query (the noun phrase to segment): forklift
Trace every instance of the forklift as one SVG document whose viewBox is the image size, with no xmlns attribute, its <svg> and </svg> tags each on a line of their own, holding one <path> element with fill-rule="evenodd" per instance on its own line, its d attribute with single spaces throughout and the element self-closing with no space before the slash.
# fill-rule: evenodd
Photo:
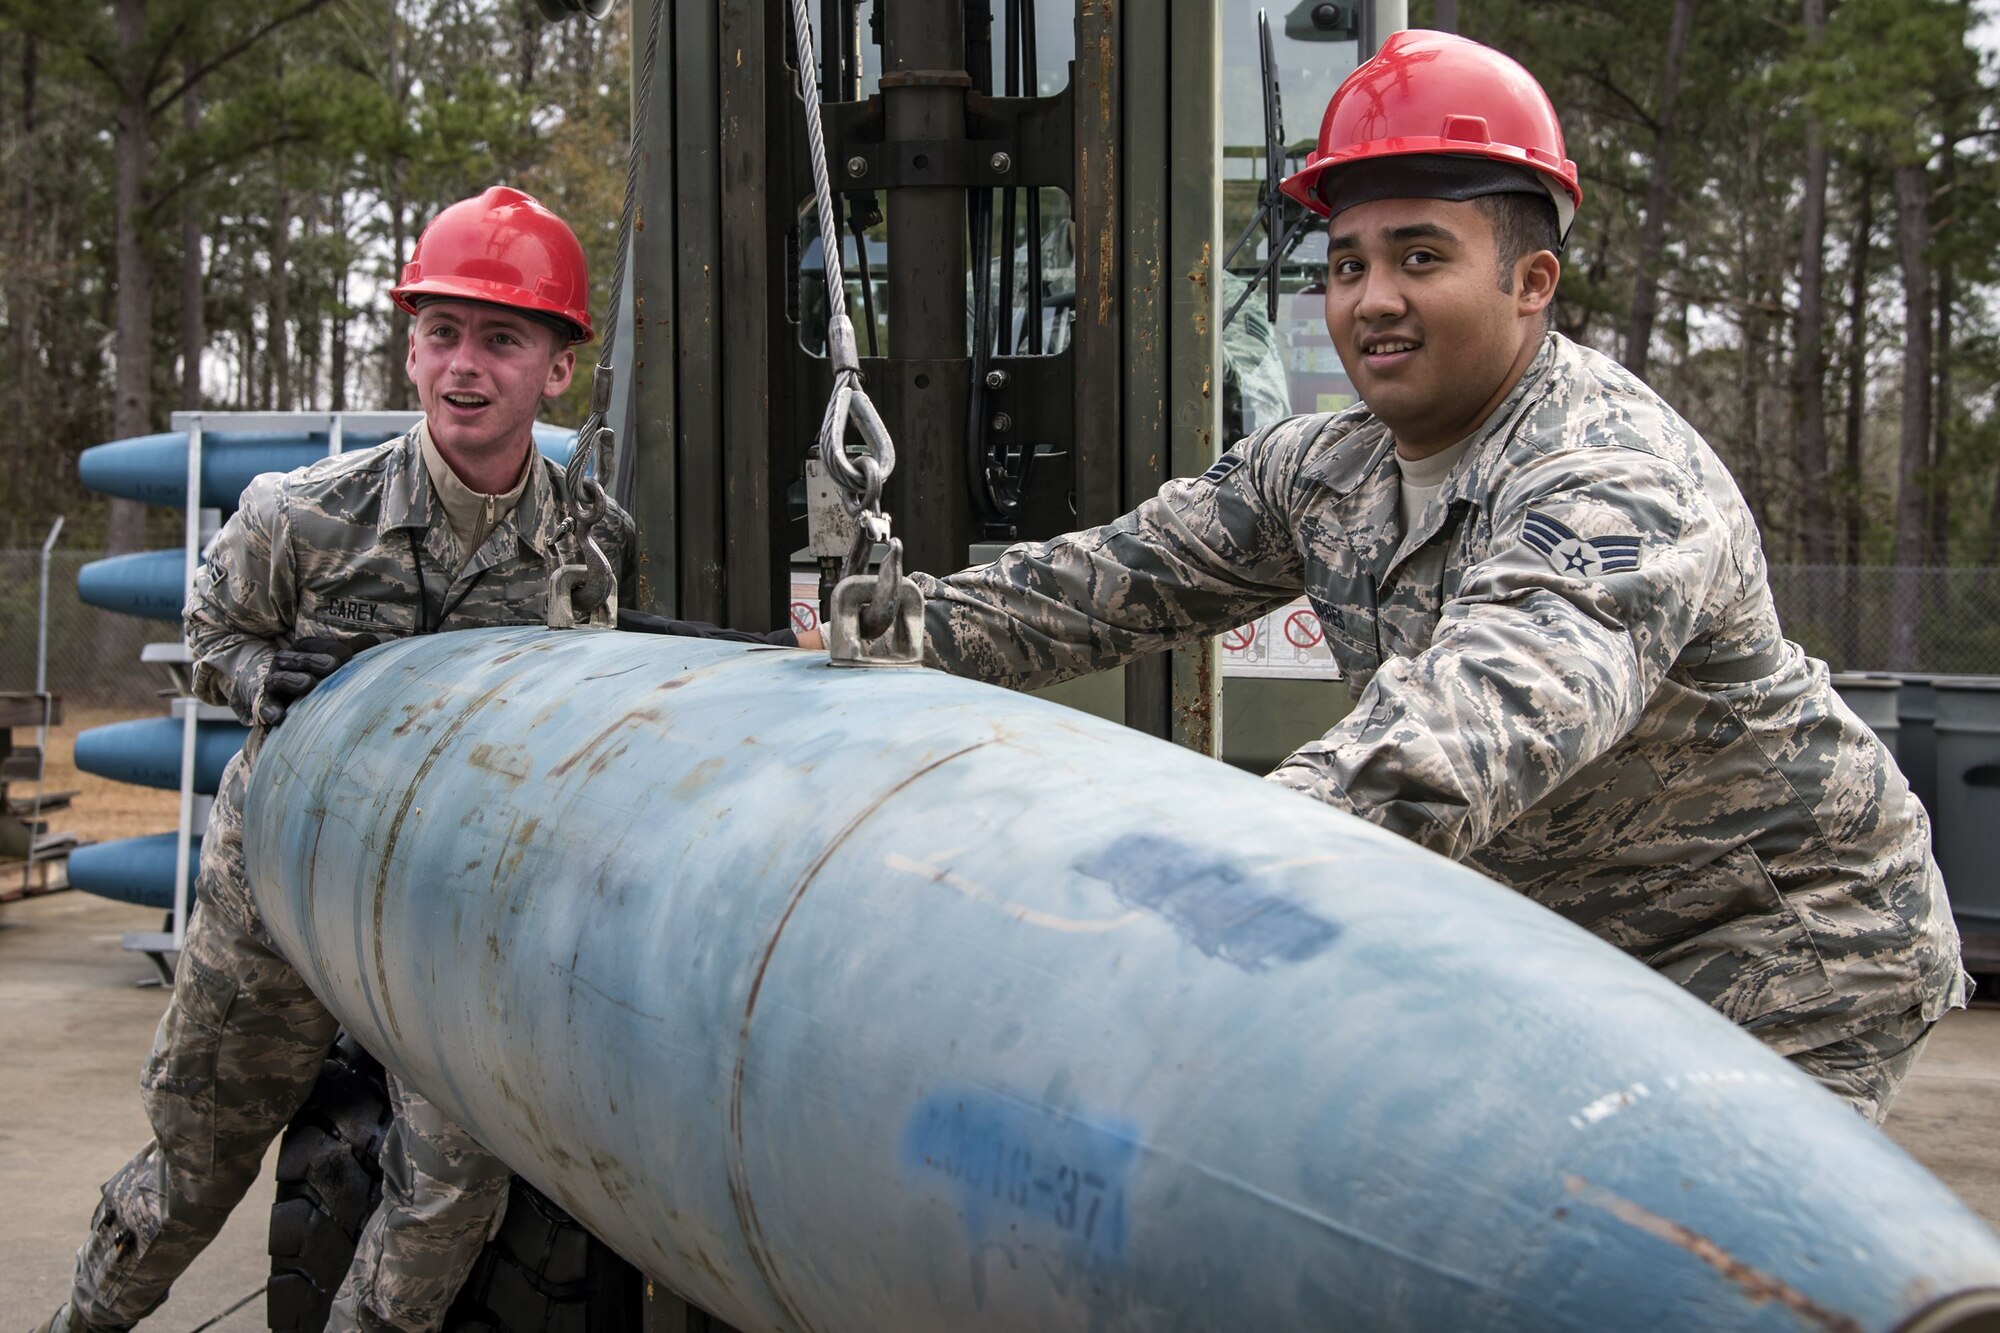
<svg viewBox="0 0 2000 1333">
<path fill-rule="evenodd" d="M 826 616 L 843 543 L 827 538 L 828 486 L 809 466 L 837 377 L 828 316 L 841 303 L 850 314 L 859 378 L 895 445 L 897 464 L 882 493 L 906 569 L 944 574 L 992 559 L 1004 548 L 1116 519 L 1172 478 L 1202 473 L 1231 442 L 1285 415 L 1341 409 L 1356 399 L 1323 326 L 1326 233 L 1276 188 L 1311 147 L 1319 112 L 1344 77 L 1408 20 L 1404 0 L 805 0 L 811 29 L 802 48 L 792 0 L 630 0 L 634 141 L 612 331 L 594 406 L 617 443 L 598 475 L 637 522 L 641 577 L 619 600 L 646 611 L 749 628 L 816 628 Z M 1332 726 L 1352 703 L 1303 601 L 1216 640 L 1050 688 L 1044 695 L 1258 772 Z M 318 1331 L 380 1190 L 379 1145 L 390 1119 L 380 1066 L 344 1037 L 282 1143 L 270 1231 L 269 1327 Z M 726 1331 L 728 1327 L 638 1272 L 518 1177 L 504 1218 L 445 1322 L 450 1330 Z M 836 240 L 829 244 L 814 186 L 806 97 L 816 102 Z M 536 0 L 549 22 L 609 20 L 620 0 Z"/>
</svg>

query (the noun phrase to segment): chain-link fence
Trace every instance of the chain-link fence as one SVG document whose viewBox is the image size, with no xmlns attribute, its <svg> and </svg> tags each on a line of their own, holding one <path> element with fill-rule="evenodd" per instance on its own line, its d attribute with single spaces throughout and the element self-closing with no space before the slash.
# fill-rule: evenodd
<svg viewBox="0 0 2000 1333">
<path fill-rule="evenodd" d="M 2000 568 L 1908 568 L 1793 565 L 1772 567 L 1771 583 L 1784 633 L 1837 670 L 1896 671 L 1929 674 L 2000 675 Z"/>
<path fill-rule="evenodd" d="M 56 550 L 49 558 L 47 677 L 50 691 L 62 696 L 67 706 L 146 709 L 159 707 L 158 693 L 169 681 L 159 667 L 141 665 L 139 657 L 144 644 L 179 639 L 179 624 L 102 611 L 82 603 L 77 594 L 78 570 L 103 553 Z M 0 691 L 30 691 L 35 685 L 37 659 L 40 551 L 0 549 Z"/>
<path fill-rule="evenodd" d="M 1770 578 L 1785 633 L 1838 670 L 1899 670 L 1924 673 L 2000 675 L 2000 568 L 1899 570 L 1889 567 L 1775 566 Z M 78 570 L 102 553 L 57 550 L 51 557 L 48 632 L 49 687 L 77 706 L 150 707 L 167 678 L 156 668 L 141 667 L 138 658 L 144 644 L 177 639 L 178 625 L 102 611 L 81 603 L 76 592 Z M 0 690 L 32 690 L 36 663 L 39 551 L 0 549 Z M 1907 608 L 1902 631 L 1907 660 L 1897 661 L 1898 605 Z"/>
</svg>

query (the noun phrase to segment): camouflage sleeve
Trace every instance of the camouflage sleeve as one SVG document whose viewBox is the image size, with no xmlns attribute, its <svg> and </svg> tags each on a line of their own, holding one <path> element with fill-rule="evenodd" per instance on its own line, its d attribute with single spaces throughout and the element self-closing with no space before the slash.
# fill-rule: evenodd
<svg viewBox="0 0 2000 1333">
<path fill-rule="evenodd" d="M 256 476 L 244 493 L 239 508 L 218 532 L 197 575 L 184 614 L 184 632 L 194 663 L 193 683 L 196 694 L 207 702 L 227 705 L 245 722 L 251 721 L 271 658 L 294 627 L 297 605 L 294 571 L 279 473 Z"/>
<path fill-rule="evenodd" d="M 1241 442 L 1200 477 L 1173 480 L 1135 510 L 1110 524 L 1041 542 L 1015 545 L 995 561 L 942 579 L 916 575 L 925 603 L 926 665 L 1014 688 L 1035 688 L 1171 647 L 1179 642 L 1243 624 L 1297 594 L 1301 563 L 1285 509 L 1292 458 L 1311 438 L 1298 422 L 1286 422 Z"/>
<path fill-rule="evenodd" d="M 1491 555 L 1468 570 L 1425 653 L 1386 662 L 1345 722 L 1283 761 L 1270 778 L 1356 813 L 1455 860 L 1467 855 L 1628 733 L 1681 651 L 1703 627 L 1710 592 L 1729 577 L 1735 552 L 1716 506 L 1689 472 L 1637 449 L 1614 447 L 1556 451 L 1515 472 L 1494 500 Z"/>
</svg>

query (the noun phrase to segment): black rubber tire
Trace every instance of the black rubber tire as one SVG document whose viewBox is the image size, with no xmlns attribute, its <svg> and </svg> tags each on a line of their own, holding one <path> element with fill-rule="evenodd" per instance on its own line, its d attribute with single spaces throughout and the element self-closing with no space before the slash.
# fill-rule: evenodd
<svg viewBox="0 0 2000 1333">
<path fill-rule="evenodd" d="M 280 1333 L 321 1333 L 364 1226 L 381 1195 L 380 1150 L 392 1116 L 381 1065 L 343 1032 L 329 1055 L 319 1081 L 280 1141 L 277 1196 L 270 1223 L 271 1278 L 266 1300 L 269 1328 Z M 637 1333 L 643 1321 L 644 1277 L 519 1176 L 514 1178 L 500 1231 L 486 1246 L 444 1321 L 445 1333 Z"/>
<path fill-rule="evenodd" d="M 500 1231 L 482 1252 L 445 1321 L 445 1328 L 455 1333 L 634 1333 L 643 1325 L 644 1277 L 591 1235 L 554 1202 L 516 1176 Z"/>
<path fill-rule="evenodd" d="M 266 1299 L 268 1327 L 279 1333 L 319 1333 L 324 1329 L 335 1293 L 352 1260 L 360 1232 L 381 1197 L 380 1150 L 392 1117 L 383 1068 L 343 1031 L 329 1053 L 318 1082 L 282 1137 L 277 1170 L 278 1186 L 267 1239 L 272 1271 Z"/>
</svg>

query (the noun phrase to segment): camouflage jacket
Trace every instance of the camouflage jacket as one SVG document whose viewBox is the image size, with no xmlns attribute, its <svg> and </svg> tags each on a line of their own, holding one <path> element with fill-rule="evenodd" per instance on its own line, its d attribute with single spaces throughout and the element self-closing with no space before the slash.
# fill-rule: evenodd
<svg viewBox="0 0 2000 1333">
<path fill-rule="evenodd" d="M 461 552 L 425 469 L 414 430 L 402 438 L 286 473 L 257 476 L 211 545 L 185 610 L 185 632 L 194 661 L 195 692 L 250 721 L 274 652 L 300 637 L 370 633 L 386 639 L 442 630 L 543 622 L 551 568 L 560 468 L 540 456 L 519 502 L 460 568 Z M 621 539 L 605 550 L 626 589 L 632 587 L 632 522 L 620 512 Z"/>
<path fill-rule="evenodd" d="M 1016 687 L 1034 687 L 1238 626 L 1305 591 L 1359 700 L 1351 716 L 1286 759 L 1270 777 L 1476 867 L 1647 962 L 1787 1054 L 1826 1044 L 1915 1006 L 1932 1018 L 1966 997 L 1955 932 L 1929 845 L 1927 818 L 1885 748 L 1831 690 L 1826 667 L 1781 637 L 1754 519 L 1726 470 L 1693 429 L 1638 380 L 1608 359 L 1552 334 L 1519 384 L 1488 421 L 1411 531 L 1402 530 L 1393 438 L 1365 409 L 1285 420 L 1242 441 L 1201 477 L 1179 480 L 1110 525 L 1007 551 L 998 561 L 940 580 L 921 578 L 930 664 Z M 1446 548 L 1440 578 L 1437 561 L 1411 558 L 1434 543 Z"/>
</svg>

